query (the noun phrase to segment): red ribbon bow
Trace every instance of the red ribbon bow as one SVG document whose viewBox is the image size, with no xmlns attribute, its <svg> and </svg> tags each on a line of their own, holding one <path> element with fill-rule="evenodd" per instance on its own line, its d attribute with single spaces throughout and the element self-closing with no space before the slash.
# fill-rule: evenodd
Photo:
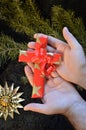
<svg viewBox="0 0 86 130">
<path fill-rule="evenodd" d="M 56 65 L 58 65 L 62 62 L 61 61 L 62 54 L 58 53 L 52 54 L 54 53 L 47 53 L 46 49 L 48 41 L 47 36 L 43 36 L 42 38 L 42 35 L 39 39 L 38 37 L 35 45 L 35 50 L 33 51 L 28 50 L 26 51 L 20 50 L 19 61 L 20 62 L 27 62 L 25 63 L 29 62 L 34 63 L 34 79 L 33 77 L 34 84 L 32 94 L 32 98 L 42 98 L 44 94 L 44 84 L 45 76 L 47 76 L 51 75 L 51 71 L 52 72 L 56 69 Z"/>
</svg>

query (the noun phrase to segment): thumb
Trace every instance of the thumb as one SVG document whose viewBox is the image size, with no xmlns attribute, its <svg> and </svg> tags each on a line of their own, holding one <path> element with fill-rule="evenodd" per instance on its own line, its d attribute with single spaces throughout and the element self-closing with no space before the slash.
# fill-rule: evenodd
<svg viewBox="0 0 86 130">
<path fill-rule="evenodd" d="M 31 69 L 27 64 L 24 69 L 26 76 L 31 85 L 33 86 L 33 73 Z"/>
<path fill-rule="evenodd" d="M 63 35 L 65 39 L 68 43 L 70 45 L 71 49 L 77 49 L 81 48 L 81 46 L 78 42 L 76 38 L 70 33 L 67 27 L 64 27 L 63 30 Z"/>
<path fill-rule="evenodd" d="M 29 110 L 40 113 L 47 114 L 48 113 L 47 108 L 45 104 L 32 103 L 29 104 L 24 107 L 25 112 L 26 111 Z"/>
</svg>

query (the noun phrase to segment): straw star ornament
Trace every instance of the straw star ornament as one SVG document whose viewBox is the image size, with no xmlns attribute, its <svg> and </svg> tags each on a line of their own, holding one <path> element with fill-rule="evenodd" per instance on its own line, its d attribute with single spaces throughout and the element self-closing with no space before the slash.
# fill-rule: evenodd
<svg viewBox="0 0 86 130">
<path fill-rule="evenodd" d="M 11 118 L 14 118 L 14 112 L 18 114 L 19 114 L 18 108 L 23 108 L 23 106 L 19 103 L 25 100 L 19 97 L 24 93 L 21 92 L 17 93 L 20 87 L 18 87 L 14 88 L 14 84 L 12 84 L 10 88 L 7 83 L 8 82 L 6 82 L 4 87 L 3 88 L 0 84 L 0 117 L 4 117 L 5 121 L 9 115 Z"/>
</svg>

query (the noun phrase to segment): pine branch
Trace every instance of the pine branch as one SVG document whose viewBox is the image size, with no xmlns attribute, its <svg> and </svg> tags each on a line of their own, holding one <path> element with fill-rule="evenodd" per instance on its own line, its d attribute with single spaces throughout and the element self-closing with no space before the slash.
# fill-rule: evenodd
<svg viewBox="0 0 86 130">
<path fill-rule="evenodd" d="M 0 15 L 1 13 L 0 17 L 1 15 L 0 19 L 5 21 L 9 27 L 10 26 L 14 30 L 17 32 L 20 32 L 25 33 L 29 35 L 31 34 L 31 36 L 34 32 L 34 31 L 31 27 L 27 27 L 28 25 L 27 17 L 23 11 L 20 7 L 20 1 L 19 0 L 15 1 L 12 1 L 4 0 L 0 2 Z"/>
<path fill-rule="evenodd" d="M 1 15 L 0 19 L 4 20 L 7 24 L 8 25 L 12 28 L 17 32 L 20 32 L 25 33 L 30 37 L 32 38 L 33 34 L 38 32 L 40 32 L 52 35 L 56 37 L 59 37 L 60 38 L 59 34 L 55 31 L 52 28 L 49 23 L 49 20 L 47 20 L 47 21 L 42 18 L 41 17 L 39 12 L 34 2 L 31 0 L 24 1 L 24 3 L 19 0 L 10 2 L 10 0 L 8 3 L 8 0 L 4 0 L 0 2 L 0 7 Z"/>
<path fill-rule="evenodd" d="M 26 45 L 25 44 L 21 44 L 15 43 L 12 39 L 5 35 L 1 35 L 0 38 L 0 67 L 5 64 L 8 60 L 13 60 L 17 59 L 17 58 L 19 54 L 19 50 L 24 49 L 26 49 Z"/>
<path fill-rule="evenodd" d="M 81 18 L 76 18 L 73 11 L 69 10 L 67 10 L 67 11 L 60 6 L 54 6 L 52 9 L 52 19 L 51 17 L 52 25 L 53 29 L 59 32 L 61 36 L 62 34 L 62 30 L 64 26 L 67 26 L 69 29 L 78 40 L 83 47 L 86 53 L 86 33 L 85 28 L 83 24 L 83 22 Z"/>
</svg>

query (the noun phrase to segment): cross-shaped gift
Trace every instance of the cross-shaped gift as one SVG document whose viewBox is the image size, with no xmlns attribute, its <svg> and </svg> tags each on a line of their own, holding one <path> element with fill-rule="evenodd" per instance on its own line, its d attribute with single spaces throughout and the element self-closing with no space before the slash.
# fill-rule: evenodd
<svg viewBox="0 0 86 130">
<path fill-rule="evenodd" d="M 31 50 L 23 51 L 25 50 L 20 50 L 19 61 L 20 62 L 24 62 L 28 63 L 29 62 L 34 64 L 34 72 L 33 83 L 34 81 L 33 85 L 34 83 L 32 94 L 32 98 L 42 98 L 44 94 L 44 89 L 45 77 L 49 76 L 56 69 L 57 65 L 60 65 L 61 61 L 62 54 L 60 53 L 48 53 L 47 50 L 47 46 L 48 40 L 47 36 L 40 36 L 42 37 L 38 37 L 36 42 L 35 45 L 35 50 L 29 51 Z"/>
</svg>

